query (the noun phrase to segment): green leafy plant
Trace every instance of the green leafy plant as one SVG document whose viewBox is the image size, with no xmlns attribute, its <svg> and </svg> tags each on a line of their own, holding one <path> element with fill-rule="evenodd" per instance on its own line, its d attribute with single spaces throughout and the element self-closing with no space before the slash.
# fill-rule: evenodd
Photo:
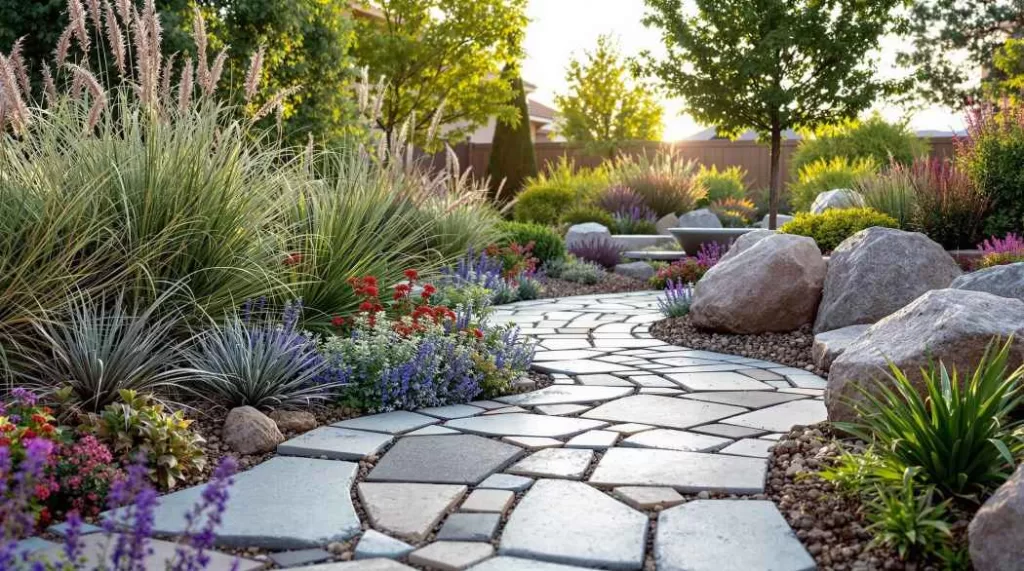
<svg viewBox="0 0 1024 571">
<path fill-rule="evenodd" d="M 789 187 L 790 203 L 796 211 L 808 211 L 819 193 L 836 189 L 851 189 L 859 179 L 873 175 L 877 170 L 877 165 L 872 159 L 864 158 L 851 160 L 844 157 L 836 157 L 829 160 L 820 159 L 801 168 L 796 182 L 791 183 Z"/>
<path fill-rule="evenodd" d="M 533 244 L 532 253 L 541 263 L 545 263 L 564 258 L 566 253 L 564 241 L 560 234 L 552 228 L 538 224 L 506 221 L 498 224 L 496 228 L 502 237 L 498 242 L 504 246 L 512 243 L 525 244 Z"/>
<path fill-rule="evenodd" d="M 793 172 L 798 173 L 803 167 L 820 160 L 828 161 L 840 157 L 852 160 L 866 158 L 880 165 L 892 163 L 908 166 L 915 160 L 928 154 L 929 144 L 910 130 L 905 122 L 889 123 L 876 114 L 864 120 L 848 120 L 835 125 L 827 125 L 820 127 L 801 141 L 793 155 L 790 164 Z"/>
<path fill-rule="evenodd" d="M 553 278 L 588 285 L 592 285 L 598 283 L 605 277 L 606 273 L 604 269 L 599 265 L 595 263 L 579 259 L 574 256 L 569 256 L 563 260 L 559 260 L 545 265 L 543 269 L 547 276 Z"/>
<path fill-rule="evenodd" d="M 861 388 L 863 399 L 853 403 L 860 419 L 857 423 L 846 423 L 840 426 L 868 442 L 873 442 L 877 453 L 893 463 L 913 472 L 916 479 L 928 486 L 934 486 L 944 495 L 979 499 L 1007 478 L 1024 453 L 1024 433 L 1020 431 L 1021 421 L 1013 416 L 1021 403 L 1024 366 L 1010 372 L 1009 361 L 1013 347 L 1011 338 L 1000 346 L 994 339 L 970 376 L 963 379 L 954 368 L 951 373 L 941 362 L 921 371 L 922 382 L 914 382 L 894 364 L 890 364 L 890 378 L 869 388 Z"/>
<path fill-rule="evenodd" d="M 917 192 L 917 210 L 912 224 L 915 229 L 924 233 L 947 249 L 971 249 L 981 239 L 990 205 L 990 199 L 978 188 L 967 174 L 950 161 L 934 158 L 916 161 L 911 168 Z"/>
<path fill-rule="evenodd" d="M 649 157 L 646 153 L 635 157 L 627 156 L 616 161 L 612 168 L 612 177 L 619 183 L 629 188 L 643 199 L 644 203 L 660 217 L 672 213 L 677 214 L 687 212 L 695 208 L 699 201 L 705 197 L 706 189 L 695 182 L 696 162 L 686 160 L 674 152 L 663 152 Z"/>
<path fill-rule="evenodd" d="M 701 205 L 727 199 L 743 200 L 746 196 L 747 186 L 744 180 L 748 174 L 742 167 L 732 166 L 719 170 L 716 165 L 710 167 L 702 166 L 695 179 L 695 184 L 703 188 L 706 196 L 700 201 Z"/>
<path fill-rule="evenodd" d="M 1024 101 L 1008 99 L 999 103 L 983 102 L 969 109 L 967 116 L 968 135 L 957 148 L 957 161 L 980 192 L 991 201 L 991 209 L 982 231 L 987 235 L 1003 235 L 1007 233 L 1024 231 L 1024 169 L 1021 164 L 1024 152 Z"/>
<path fill-rule="evenodd" d="M 950 525 L 946 521 L 950 500 L 936 503 L 934 488 L 928 487 L 918 492 L 911 478 L 906 478 L 900 486 L 892 487 L 878 486 L 874 496 L 866 502 L 865 515 L 869 523 L 867 530 L 873 534 L 872 542 L 895 549 L 903 560 L 912 555 L 930 555 L 939 552 L 951 534 Z"/>
<path fill-rule="evenodd" d="M 577 195 L 573 189 L 553 184 L 531 180 L 517 198 L 514 207 L 514 216 L 517 221 L 551 225 L 555 224 L 559 221 L 566 209 L 576 201 Z"/>
<path fill-rule="evenodd" d="M 872 176 L 861 177 L 854 182 L 851 188 L 862 196 L 866 206 L 890 216 L 897 221 L 898 227 L 902 229 L 910 229 L 916 217 L 917 199 L 918 192 L 912 170 L 908 167 L 895 162 L 890 164 L 888 168 Z"/>
<path fill-rule="evenodd" d="M 560 222 L 565 225 L 571 225 L 592 222 L 596 222 L 610 229 L 616 226 L 614 217 L 609 213 L 595 206 L 581 205 L 573 207 L 564 213 L 560 218 Z"/>
<path fill-rule="evenodd" d="M 822 252 L 827 253 L 835 249 L 840 243 L 861 230 L 876 226 L 894 228 L 898 228 L 898 222 L 890 216 L 868 208 L 848 208 L 846 209 L 832 209 L 819 214 L 812 214 L 804 212 L 797 213 L 794 219 L 781 227 L 780 231 L 784 233 L 806 236 L 813 238 Z"/>
<path fill-rule="evenodd" d="M 123 390 L 119 392 L 120 401 L 112 403 L 97 415 L 92 415 L 89 420 L 89 427 L 99 439 L 109 444 L 113 452 L 129 463 L 135 460 L 134 455 L 140 453 L 144 455 L 152 480 L 165 489 L 173 489 L 182 478 L 198 476 L 206 465 L 206 459 L 201 445 L 205 440 L 190 428 L 192 421 L 184 418 L 183 411 L 168 412 L 150 396 L 130 390 Z"/>
<path fill-rule="evenodd" d="M 717 216 L 725 228 L 740 228 L 749 226 L 752 222 L 757 212 L 756 206 L 751 202 L 745 199 L 728 198 L 714 201 L 709 205 L 709 209 Z"/>
</svg>

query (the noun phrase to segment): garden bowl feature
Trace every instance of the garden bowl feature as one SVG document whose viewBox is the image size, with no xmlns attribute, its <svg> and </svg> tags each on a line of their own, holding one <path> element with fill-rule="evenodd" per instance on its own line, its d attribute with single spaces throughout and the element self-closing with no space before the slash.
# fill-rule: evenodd
<svg viewBox="0 0 1024 571">
<path fill-rule="evenodd" d="M 715 241 L 723 246 L 729 246 L 732 241 L 745 234 L 754 231 L 758 228 L 702 228 L 684 227 L 668 229 L 679 243 L 688 256 L 696 256 L 702 244 Z"/>
</svg>

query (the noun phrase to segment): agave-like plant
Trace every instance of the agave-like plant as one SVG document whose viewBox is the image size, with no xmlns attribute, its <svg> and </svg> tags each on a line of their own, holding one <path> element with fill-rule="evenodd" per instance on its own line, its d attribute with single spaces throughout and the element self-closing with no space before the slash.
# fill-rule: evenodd
<svg viewBox="0 0 1024 571">
<path fill-rule="evenodd" d="M 874 445 L 875 451 L 916 476 L 924 485 L 933 485 L 943 494 L 979 500 L 990 490 L 1003 482 L 1024 455 L 1024 433 L 1021 420 L 1015 420 L 1014 413 L 1024 401 L 1024 365 L 1011 372 L 1008 363 L 1014 347 L 1012 338 L 999 346 L 998 340 L 992 341 L 970 377 L 962 378 L 954 368 L 951 372 L 940 362 L 922 370 L 924 394 L 920 394 L 914 382 L 891 362 L 888 380 L 869 388 L 860 388 L 864 400 L 853 404 L 861 421 L 854 423 L 840 423 L 840 427 Z"/>
</svg>

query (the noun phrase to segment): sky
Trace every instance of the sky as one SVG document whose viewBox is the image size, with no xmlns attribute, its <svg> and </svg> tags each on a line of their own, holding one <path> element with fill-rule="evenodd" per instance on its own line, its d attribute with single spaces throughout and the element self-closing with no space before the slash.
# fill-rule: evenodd
<svg viewBox="0 0 1024 571">
<path fill-rule="evenodd" d="M 553 107 L 555 93 L 566 92 L 565 67 L 574 56 L 582 56 L 583 50 L 594 48 L 599 35 L 609 33 L 618 40 L 622 53 L 632 56 L 646 49 L 656 54 L 663 53 L 658 30 L 645 28 L 640 22 L 645 11 L 643 0 L 529 0 L 528 12 L 530 21 L 525 40 L 526 58 L 523 70 L 524 79 L 538 86 L 531 98 Z M 881 104 L 876 107 L 888 120 L 897 120 L 908 116 L 911 129 L 958 130 L 963 128 L 963 122 L 959 115 L 943 108 L 933 107 L 909 113 L 901 108 Z M 665 114 L 664 140 L 680 140 L 705 128 L 687 116 L 679 100 L 664 100 Z M 899 42 L 891 38 L 884 41 L 880 58 L 883 62 L 892 60 Z M 883 63 L 880 73 L 885 74 L 893 72 Z"/>
</svg>

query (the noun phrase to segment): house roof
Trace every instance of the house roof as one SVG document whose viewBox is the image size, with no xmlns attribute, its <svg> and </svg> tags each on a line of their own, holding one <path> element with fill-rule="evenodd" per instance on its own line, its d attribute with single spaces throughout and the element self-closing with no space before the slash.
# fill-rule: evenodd
<svg viewBox="0 0 1024 571">
<path fill-rule="evenodd" d="M 556 113 L 555 109 L 531 99 L 528 99 L 527 103 L 530 117 L 543 120 L 553 121 Z"/>
<path fill-rule="evenodd" d="M 720 139 L 724 139 L 724 137 L 719 137 L 716 128 L 712 127 L 684 138 L 683 140 L 692 141 L 706 141 Z M 740 134 L 735 140 L 748 141 L 757 139 L 757 133 L 751 129 Z M 802 138 L 799 133 L 792 130 L 785 130 L 782 134 L 783 139 L 788 140 L 799 140 Z"/>
</svg>

